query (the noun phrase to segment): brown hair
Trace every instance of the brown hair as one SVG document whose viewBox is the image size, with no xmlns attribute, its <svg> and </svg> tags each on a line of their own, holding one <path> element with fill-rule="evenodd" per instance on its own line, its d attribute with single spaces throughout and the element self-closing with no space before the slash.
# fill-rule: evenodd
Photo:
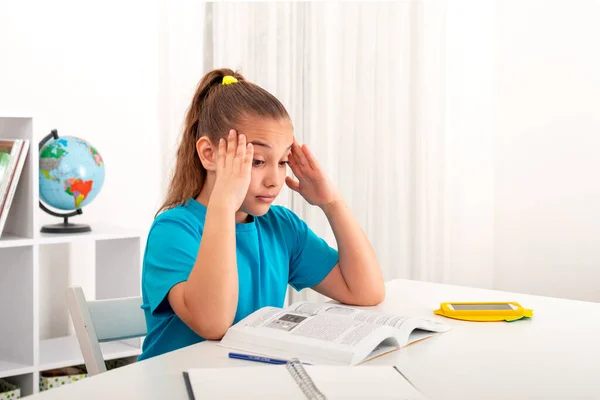
<svg viewBox="0 0 600 400">
<path fill-rule="evenodd" d="M 196 143 L 202 136 L 208 136 L 213 144 L 218 144 L 219 138 L 225 138 L 230 129 L 234 129 L 247 117 L 264 117 L 276 119 L 289 118 L 287 111 L 279 100 L 263 88 L 246 80 L 241 74 L 230 69 L 216 69 L 206 73 L 199 83 L 190 106 L 187 111 L 184 128 L 177 153 L 175 169 L 169 187 L 166 198 L 156 215 L 161 212 L 182 204 L 190 198 L 195 198 L 199 195 L 205 181 L 207 172 L 202 165 L 196 150 Z M 223 85 L 222 83 L 224 76 L 233 76 L 239 82 Z"/>
</svg>

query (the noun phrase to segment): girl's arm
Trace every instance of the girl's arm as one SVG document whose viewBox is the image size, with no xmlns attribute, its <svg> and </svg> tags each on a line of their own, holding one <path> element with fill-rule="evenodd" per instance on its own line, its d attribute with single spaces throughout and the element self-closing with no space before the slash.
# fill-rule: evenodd
<svg viewBox="0 0 600 400">
<path fill-rule="evenodd" d="M 323 281 L 313 288 L 317 291 L 326 296 L 346 304 L 361 305 L 368 306 L 380 303 L 385 298 L 385 288 L 382 275 L 376 255 L 367 237 L 340 195 L 321 168 L 318 162 L 306 145 L 300 146 L 295 142 L 293 146 L 289 164 L 298 180 L 288 177 L 285 181 L 291 189 L 300 193 L 310 204 L 320 206 L 326 215 L 334 233 L 338 246 L 339 262 Z"/>
<path fill-rule="evenodd" d="M 195 264 L 187 280 L 176 285 L 169 292 L 168 299 L 172 308 L 179 318 L 196 333 L 205 339 L 216 340 L 221 338 L 234 320 L 238 297 L 238 282 L 236 265 L 235 238 L 235 210 L 230 209 L 226 206 L 208 205 L 203 233 Z"/>
<path fill-rule="evenodd" d="M 381 303 L 385 297 L 385 287 L 379 264 L 374 249 L 346 203 L 341 198 L 322 207 L 333 231 L 338 246 L 339 262 L 323 281 L 314 288 L 317 292 L 346 304 L 350 304 L 367 306 Z"/>
<path fill-rule="evenodd" d="M 234 320 L 238 299 L 238 277 L 236 263 L 235 213 L 243 201 L 249 186 L 253 152 L 252 145 L 246 146 L 245 135 L 239 135 L 239 144 L 235 132 L 231 132 L 227 144 L 223 138 L 219 144 L 216 182 L 210 197 L 201 241 L 196 261 L 187 281 L 175 285 L 169 292 L 168 299 L 172 308 L 179 318 L 195 332 L 206 339 L 217 340 L 223 336 Z"/>
</svg>

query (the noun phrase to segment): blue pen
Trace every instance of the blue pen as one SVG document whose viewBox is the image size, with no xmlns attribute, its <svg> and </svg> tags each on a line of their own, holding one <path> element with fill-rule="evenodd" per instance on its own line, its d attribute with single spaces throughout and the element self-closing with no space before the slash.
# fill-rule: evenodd
<svg viewBox="0 0 600 400">
<path fill-rule="evenodd" d="M 255 355 L 237 353 L 229 352 L 229 358 L 244 360 L 271 364 L 280 365 L 286 364 L 287 360 L 273 358 Z M 306 363 L 302 364 L 311 365 Z"/>
</svg>

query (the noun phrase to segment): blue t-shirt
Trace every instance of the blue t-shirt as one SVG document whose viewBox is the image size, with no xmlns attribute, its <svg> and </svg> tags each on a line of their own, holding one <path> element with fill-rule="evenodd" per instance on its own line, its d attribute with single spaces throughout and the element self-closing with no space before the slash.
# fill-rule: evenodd
<svg viewBox="0 0 600 400">
<path fill-rule="evenodd" d="M 314 286 L 321 282 L 338 262 L 338 253 L 319 237 L 293 212 L 281 206 L 272 206 L 265 215 L 253 218 L 251 222 L 236 225 L 236 246 L 239 292 L 234 324 L 263 306 L 283 307 L 288 283 L 297 290 Z M 175 314 L 168 301 L 167 295 L 173 286 L 188 279 L 198 254 L 207 208 L 193 198 L 185 204 L 163 212 L 155 219 L 148 236 L 143 264 L 142 281 L 143 308 L 148 331 L 139 360 L 145 359 L 187 346 L 205 340 L 194 332 Z"/>
</svg>

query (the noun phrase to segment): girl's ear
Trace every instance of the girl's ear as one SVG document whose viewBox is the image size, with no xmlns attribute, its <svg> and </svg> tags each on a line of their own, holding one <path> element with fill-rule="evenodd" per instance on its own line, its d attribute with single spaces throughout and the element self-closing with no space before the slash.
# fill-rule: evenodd
<svg viewBox="0 0 600 400">
<path fill-rule="evenodd" d="M 213 145 L 210 140 L 207 136 L 202 136 L 196 143 L 196 147 L 197 153 L 204 168 L 208 171 L 216 171 L 216 163 L 218 148 Z"/>
</svg>

